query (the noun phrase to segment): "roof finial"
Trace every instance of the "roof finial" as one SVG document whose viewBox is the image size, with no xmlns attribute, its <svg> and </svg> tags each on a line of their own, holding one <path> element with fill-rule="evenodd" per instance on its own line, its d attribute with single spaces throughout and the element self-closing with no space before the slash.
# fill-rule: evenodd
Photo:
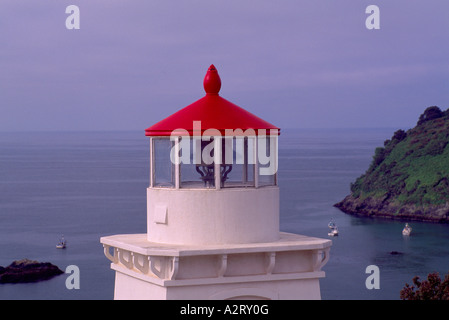
<svg viewBox="0 0 449 320">
<path fill-rule="evenodd" d="M 218 94 L 220 90 L 221 86 L 221 80 L 218 74 L 217 70 L 213 64 L 209 67 L 203 82 L 204 88 L 207 94 Z"/>
</svg>

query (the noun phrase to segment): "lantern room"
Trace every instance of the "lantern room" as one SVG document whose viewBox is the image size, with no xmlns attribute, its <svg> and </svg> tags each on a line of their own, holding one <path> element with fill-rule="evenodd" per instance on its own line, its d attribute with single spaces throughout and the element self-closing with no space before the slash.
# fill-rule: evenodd
<svg viewBox="0 0 449 320">
<path fill-rule="evenodd" d="M 173 243 L 197 243 L 205 241 L 209 243 L 233 242 L 272 241 L 278 235 L 278 195 L 277 180 L 279 128 L 221 97 L 219 93 L 221 86 L 221 79 L 215 66 L 211 65 L 207 71 L 203 84 L 206 93 L 204 97 L 145 130 L 145 134 L 150 137 L 150 184 L 148 190 L 148 237 L 150 241 Z M 252 231 L 243 229 L 261 221 L 260 230 Z M 266 219 L 273 222 L 267 227 Z M 179 208 L 174 200 L 179 198 Z M 266 211 L 265 222 L 261 219 Z M 214 230 L 210 226 L 220 226 Z M 179 229 L 174 227 L 179 223 Z"/>
<path fill-rule="evenodd" d="M 215 66 L 211 65 L 203 81 L 206 96 L 147 129 L 145 134 L 150 137 L 151 163 L 150 187 L 159 188 L 211 188 L 218 189 L 222 188 L 251 187 L 256 188 L 264 186 L 277 185 L 277 139 L 279 132 L 278 128 L 219 96 L 221 81 Z"/>
</svg>

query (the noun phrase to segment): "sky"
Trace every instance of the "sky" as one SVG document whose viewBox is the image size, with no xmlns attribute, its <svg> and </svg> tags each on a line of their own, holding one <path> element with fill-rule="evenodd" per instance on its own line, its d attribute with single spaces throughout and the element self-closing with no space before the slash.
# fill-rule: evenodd
<svg viewBox="0 0 449 320">
<path fill-rule="evenodd" d="M 449 0 L 278 0 L 57 0 L 0 0 L 0 131 L 123 130 L 143 130 L 204 96 L 203 79 L 209 66 L 214 63 L 222 80 L 221 96 L 281 128 L 371 128 L 382 127 L 407 129 L 413 127 L 426 107 L 436 105 L 445 111 L 449 105 Z M 65 10 L 70 4 L 79 7 L 80 29 L 67 29 L 66 22 L 70 15 Z M 379 7 L 379 29 L 368 29 L 365 23 L 372 15 L 365 12 L 369 4 Z"/>
</svg>

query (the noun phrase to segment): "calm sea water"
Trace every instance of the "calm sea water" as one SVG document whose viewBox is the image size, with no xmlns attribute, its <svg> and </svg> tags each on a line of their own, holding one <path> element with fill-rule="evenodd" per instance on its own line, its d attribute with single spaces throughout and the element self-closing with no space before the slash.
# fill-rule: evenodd
<svg viewBox="0 0 449 320">
<path fill-rule="evenodd" d="M 28 284 L 0 284 L 0 299 L 113 299 L 114 274 L 99 242 L 99 237 L 113 234 L 146 232 L 146 188 L 148 184 L 148 141 L 142 132 L 41 132 L 37 133 L 0 133 L 0 265 L 5 266 L 18 259 L 27 258 L 56 264 L 63 270 L 71 264 L 80 267 L 80 290 L 67 290 L 65 284 L 68 275 L 62 275 L 44 282 Z M 332 219 L 339 225 L 340 236 L 332 238 L 331 259 L 324 268 L 327 277 L 321 281 L 322 299 L 399 299 L 399 290 L 416 275 L 424 277 L 430 272 L 436 271 L 443 275 L 449 271 L 449 225 L 412 222 L 413 235 L 405 239 L 401 233 L 404 222 L 356 218 L 342 213 L 331 206 L 349 193 L 349 184 L 368 168 L 375 147 L 382 145 L 384 140 L 391 137 L 393 129 L 358 130 L 283 130 L 280 140 L 279 161 L 279 178 L 281 190 L 281 231 L 291 232 L 326 238 L 328 222 Z M 380 289 L 368 290 L 365 285 L 367 266 L 375 264 L 380 268 Z M 62 233 L 68 241 L 67 250 L 57 250 L 55 246 Z M 400 255 L 391 255 L 390 251 L 399 251 Z"/>
</svg>

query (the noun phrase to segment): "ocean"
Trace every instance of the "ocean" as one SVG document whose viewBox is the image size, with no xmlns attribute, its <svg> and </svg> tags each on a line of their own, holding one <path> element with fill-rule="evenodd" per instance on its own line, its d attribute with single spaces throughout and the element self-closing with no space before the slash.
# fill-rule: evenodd
<svg viewBox="0 0 449 320">
<path fill-rule="evenodd" d="M 12 261 L 25 258 L 52 263 L 64 270 L 71 265 L 77 265 L 80 271 L 80 289 L 69 289 L 65 286 L 70 274 L 64 274 L 42 282 L 23 284 L 0 284 L 0 299 L 108 300 L 113 299 L 114 285 L 114 274 L 99 242 L 100 237 L 115 234 L 146 232 L 146 190 L 149 178 L 149 143 L 143 132 L 0 132 L 0 266 L 8 266 Z M 281 191 L 281 210 L 280 227 L 282 231 L 327 238 L 327 224 L 332 218 L 339 227 L 340 235 L 333 238 L 329 261 L 325 267 L 326 277 L 320 281 L 322 300 L 397 300 L 401 289 L 417 275 L 424 279 L 431 272 L 438 271 L 442 277 L 449 271 L 449 225 L 415 222 L 410 223 L 413 229 L 412 236 L 405 238 L 401 233 L 405 222 L 353 217 L 343 213 L 332 206 L 349 194 L 349 185 L 368 168 L 376 147 L 383 145 L 383 141 L 391 137 L 395 129 L 313 129 L 282 130 L 279 142 L 279 183 Z M 365 283 L 370 274 L 366 273 L 366 268 L 372 264 L 379 268 L 379 289 L 368 289 Z M 61 250 L 54 247 L 62 234 L 68 240 L 67 249 Z"/>
</svg>

